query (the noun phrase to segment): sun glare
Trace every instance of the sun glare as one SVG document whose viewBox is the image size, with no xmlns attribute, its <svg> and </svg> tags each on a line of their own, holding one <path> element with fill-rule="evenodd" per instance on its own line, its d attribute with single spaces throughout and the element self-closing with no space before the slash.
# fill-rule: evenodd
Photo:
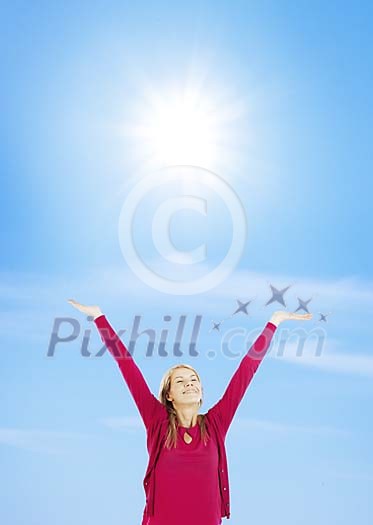
<svg viewBox="0 0 373 525">
<path fill-rule="evenodd" d="M 149 138 L 154 149 L 154 152 L 158 159 L 168 164 L 187 164 L 200 165 L 204 166 L 214 160 L 216 138 L 214 132 L 211 115 L 209 116 L 208 111 L 200 107 L 195 107 L 193 104 L 180 101 L 169 105 L 157 108 L 156 116 L 149 129 Z"/>
<path fill-rule="evenodd" d="M 131 153 L 135 159 L 139 170 L 156 169 L 173 165 L 192 165 L 214 170 L 225 169 L 237 164 L 237 152 L 249 135 L 246 128 L 248 105 L 247 95 L 239 97 L 226 86 L 222 87 L 199 78 L 188 78 L 184 85 L 161 91 L 150 85 L 140 86 L 138 90 L 139 95 L 127 106 L 129 110 L 120 127 L 120 134 L 130 141 Z"/>
<path fill-rule="evenodd" d="M 134 134 L 142 143 L 142 148 L 148 152 L 152 160 L 163 165 L 193 165 L 209 167 L 215 161 L 218 147 L 219 133 L 217 114 L 213 107 L 211 102 L 203 101 L 202 97 L 193 97 L 185 95 L 166 99 L 157 98 L 152 100 L 151 106 L 146 113 L 143 113 L 140 125 L 135 126 Z"/>
</svg>

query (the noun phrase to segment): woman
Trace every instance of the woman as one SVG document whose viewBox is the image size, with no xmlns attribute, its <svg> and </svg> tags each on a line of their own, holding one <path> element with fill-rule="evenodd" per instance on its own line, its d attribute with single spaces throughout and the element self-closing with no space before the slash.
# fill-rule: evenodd
<svg viewBox="0 0 373 525">
<path fill-rule="evenodd" d="M 199 414 L 203 393 L 201 380 L 196 370 L 188 365 L 182 364 L 174 366 L 166 372 L 161 382 L 158 400 L 152 393 L 132 357 L 112 328 L 98 306 L 86 306 L 69 299 L 70 304 L 85 314 L 92 317 L 106 346 L 116 360 L 138 408 L 146 429 L 149 460 L 143 484 L 146 496 L 146 504 L 141 525 L 220 525 L 222 517 L 230 518 L 229 487 L 225 439 L 229 426 L 251 380 L 269 346 L 274 333 L 279 324 L 286 320 L 308 320 L 312 318 L 311 314 L 298 314 L 281 311 L 275 312 L 258 337 L 241 361 L 222 397 L 206 414 Z"/>
</svg>

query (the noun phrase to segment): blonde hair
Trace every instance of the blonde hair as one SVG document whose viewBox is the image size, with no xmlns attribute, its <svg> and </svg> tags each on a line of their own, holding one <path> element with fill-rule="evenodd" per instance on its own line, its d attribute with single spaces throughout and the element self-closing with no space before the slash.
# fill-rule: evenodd
<svg viewBox="0 0 373 525">
<path fill-rule="evenodd" d="M 200 382 L 201 382 L 199 375 L 195 369 L 189 365 L 183 364 L 178 364 L 166 371 L 161 381 L 158 397 L 160 401 L 166 408 L 168 413 L 169 421 L 168 429 L 166 437 L 165 445 L 169 450 L 172 446 L 176 448 L 177 444 L 177 428 L 178 424 L 177 413 L 172 402 L 167 399 L 171 386 L 171 379 L 173 371 L 179 368 L 185 368 L 194 372 Z M 201 438 L 206 446 L 208 435 L 206 430 L 205 417 L 204 413 L 197 416 L 197 422 L 199 425 L 201 434 Z M 201 398 L 199 405 L 200 407 L 204 400 Z"/>
</svg>

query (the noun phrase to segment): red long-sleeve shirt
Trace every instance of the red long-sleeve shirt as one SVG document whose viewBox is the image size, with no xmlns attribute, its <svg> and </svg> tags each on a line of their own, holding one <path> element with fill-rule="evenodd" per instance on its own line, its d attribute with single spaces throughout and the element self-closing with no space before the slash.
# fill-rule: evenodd
<svg viewBox="0 0 373 525">
<path fill-rule="evenodd" d="M 227 387 L 222 397 L 206 414 L 206 428 L 211 438 L 209 448 L 203 447 L 194 426 L 187 431 L 193 434 L 192 447 L 179 439 L 177 449 L 169 453 L 163 447 L 168 427 L 168 414 L 166 408 L 151 392 L 141 372 L 127 349 L 116 334 L 104 315 L 94 319 L 102 339 L 115 359 L 133 397 L 146 429 L 149 460 L 143 483 L 146 496 L 146 504 L 141 525 L 183 525 L 191 522 L 195 525 L 217 525 L 221 522 L 220 517 L 230 517 L 230 506 L 228 468 L 225 446 L 225 438 L 232 419 L 258 367 L 270 345 L 276 326 L 269 322 L 243 358 Z M 172 464 L 177 470 L 176 479 L 172 477 Z M 179 426 L 178 431 L 180 439 L 185 429 Z M 172 485 L 170 498 L 167 498 L 167 490 Z M 210 503 L 206 511 L 206 502 Z M 194 469 L 189 468 L 194 462 Z M 196 476 L 197 464 L 199 471 Z"/>
<path fill-rule="evenodd" d="M 217 443 L 213 433 L 205 445 L 201 438 L 199 423 L 187 429 L 179 425 L 177 447 L 169 449 L 162 447 L 155 467 L 154 478 L 154 515 L 149 518 L 149 525 L 209 525 L 221 525 L 221 501 L 218 472 L 219 456 Z M 192 437 L 192 441 L 188 444 L 183 440 L 185 431 Z"/>
</svg>

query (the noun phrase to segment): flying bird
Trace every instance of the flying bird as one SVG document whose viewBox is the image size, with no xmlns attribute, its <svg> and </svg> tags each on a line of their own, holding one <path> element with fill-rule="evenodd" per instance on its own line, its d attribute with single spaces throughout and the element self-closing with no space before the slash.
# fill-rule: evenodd
<svg viewBox="0 0 373 525">
<path fill-rule="evenodd" d="M 210 330 L 209 333 L 214 330 L 220 332 L 220 325 L 221 325 L 223 321 L 220 321 L 216 323 L 217 322 L 212 321 L 213 326 Z"/>
<path fill-rule="evenodd" d="M 299 306 L 298 307 L 295 311 L 296 312 L 300 310 L 304 310 L 306 313 L 310 313 L 307 306 L 308 304 L 312 299 L 311 297 L 308 301 L 304 301 L 298 297 Z"/>
<path fill-rule="evenodd" d="M 288 287 L 281 289 L 283 290 L 279 290 L 272 285 L 270 283 L 270 287 L 272 292 L 272 296 L 266 304 L 265 306 L 267 306 L 272 303 L 276 301 L 283 305 L 286 309 L 286 304 L 283 297 L 286 292 L 291 286 L 292 285 L 286 286 Z"/>
<path fill-rule="evenodd" d="M 250 300 L 244 303 L 237 299 L 236 301 L 238 305 L 238 307 L 236 310 L 233 314 L 234 315 L 240 312 L 242 312 L 247 315 L 248 315 L 247 306 L 253 301 L 251 300 Z"/>
</svg>

